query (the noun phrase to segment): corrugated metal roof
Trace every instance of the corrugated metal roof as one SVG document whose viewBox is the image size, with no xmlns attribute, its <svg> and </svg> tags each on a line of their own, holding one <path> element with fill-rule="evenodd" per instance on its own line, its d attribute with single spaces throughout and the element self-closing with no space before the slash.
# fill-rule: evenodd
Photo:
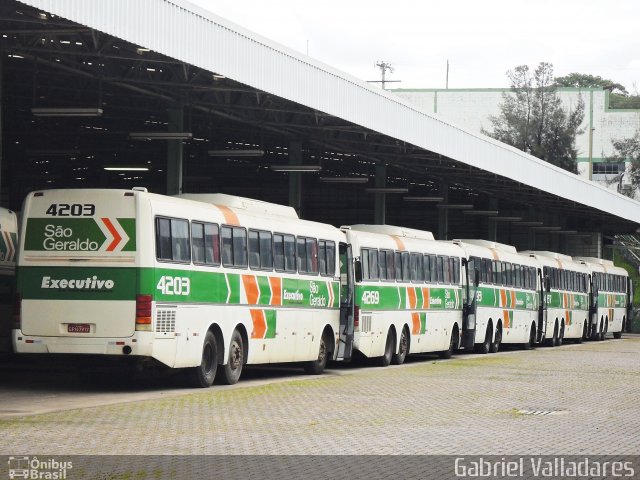
<svg viewBox="0 0 640 480">
<path fill-rule="evenodd" d="M 218 73 L 236 81 L 326 113 L 464 163 L 514 180 L 541 190 L 612 214 L 640 224 L 640 203 L 595 184 L 485 136 L 467 131 L 420 110 L 392 94 L 247 30 L 183 0 L 19 0 L 24 3 L 212 72 Z"/>
</svg>

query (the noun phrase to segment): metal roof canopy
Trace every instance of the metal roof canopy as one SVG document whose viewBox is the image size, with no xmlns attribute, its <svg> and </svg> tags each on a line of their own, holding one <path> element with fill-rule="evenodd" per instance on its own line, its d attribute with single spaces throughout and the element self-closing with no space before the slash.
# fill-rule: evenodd
<svg viewBox="0 0 640 480">
<path fill-rule="evenodd" d="M 53 18 L 30 18 L 25 28 L 10 10 L 19 4 L 11 2 L 3 13 L 3 33 L 8 35 L 9 48 L 47 73 L 57 71 L 98 83 L 99 90 L 121 89 L 143 104 L 170 107 L 187 100 L 192 115 L 217 119 L 216 131 L 231 134 L 242 125 L 245 137 L 264 138 L 279 138 L 280 143 L 299 138 L 314 147 L 316 157 L 329 156 L 323 175 L 370 174 L 370 165 L 389 164 L 387 186 L 412 184 L 422 195 L 438 194 L 438 182 L 447 182 L 463 201 L 475 196 L 479 208 L 494 197 L 500 200 L 500 214 L 531 209 L 550 211 L 581 226 L 594 225 L 586 230 L 634 231 L 640 221 L 639 203 L 489 138 L 456 127 L 418 109 L 388 93 L 244 29 L 182 0 L 156 0 L 89 2 L 82 0 L 19 0 L 25 4 L 57 16 Z M 92 49 L 85 45 L 82 52 L 72 52 L 48 41 L 61 36 L 82 36 Z M 144 76 L 144 65 L 162 65 L 173 72 L 167 80 Z M 144 49 L 136 53 L 108 50 L 117 38 Z M 121 71 L 90 69 L 87 57 L 104 64 L 117 62 Z M 388 198 L 387 202 L 407 210 L 407 205 Z M 142 122 L 143 118 L 129 118 L 120 122 Z M 415 217 L 423 216 L 426 211 L 415 209 Z M 213 73 L 226 77 L 222 80 L 210 78 Z M 462 217 L 461 225 L 469 223 L 470 217 Z M 176 77 L 175 70 L 183 70 L 182 78 Z M 177 87 L 186 95 L 174 95 Z M 318 218 L 328 216 L 316 210 Z M 361 209 L 368 201 L 355 206 Z M 347 218 L 350 223 L 361 219 Z"/>
</svg>

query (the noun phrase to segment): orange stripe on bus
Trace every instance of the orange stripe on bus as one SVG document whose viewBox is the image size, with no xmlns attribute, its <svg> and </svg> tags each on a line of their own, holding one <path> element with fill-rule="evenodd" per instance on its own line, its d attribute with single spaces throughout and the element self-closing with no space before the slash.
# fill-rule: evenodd
<svg viewBox="0 0 640 480">
<path fill-rule="evenodd" d="M 269 277 L 269 281 L 271 289 L 271 300 L 270 305 L 282 305 L 282 289 L 281 291 L 282 283 L 282 279 L 278 277 Z"/>
<path fill-rule="evenodd" d="M 395 235 L 391 235 L 391 236 L 396 243 L 396 244 L 398 247 L 398 249 L 403 251 L 405 250 L 405 246 L 403 242 L 399 237 Z"/>
<path fill-rule="evenodd" d="M 417 299 L 415 289 L 412 287 L 408 287 L 407 290 L 408 297 L 409 303 L 409 308 L 411 309 L 415 309 L 416 307 Z"/>
<path fill-rule="evenodd" d="M 516 295 L 515 291 L 511 291 L 511 303 L 510 307 L 513 308 L 517 307 L 516 306 Z"/>
<path fill-rule="evenodd" d="M 215 205 L 222 213 L 225 219 L 225 223 L 236 226 L 240 225 L 239 220 L 235 212 L 226 206 L 220 205 Z"/>
<path fill-rule="evenodd" d="M 506 290 L 501 289 L 500 292 L 501 299 L 502 305 L 500 306 L 505 307 L 507 306 L 507 299 Z"/>
<path fill-rule="evenodd" d="M 412 334 L 415 335 L 420 334 L 421 329 L 420 314 L 416 312 L 415 312 L 411 314 L 412 320 Z"/>
<path fill-rule="evenodd" d="M 242 275 L 242 279 L 248 303 L 252 305 L 258 304 L 259 298 L 259 290 L 257 282 L 255 277 L 251 275 Z"/>
<path fill-rule="evenodd" d="M 423 298 L 423 303 L 422 308 L 427 309 L 429 309 L 430 305 L 430 297 L 429 299 L 430 293 L 430 289 L 428 288 L 422 288 Z"/>
<path fill-rule="evenodd" d="M 497 251 L 494 249 L 490 248 L 490 250 L 492 253 L 493 259 L 497 261 L 500 260 Z"/>
<path fill-rule="evenodd" d="M 510 328 L 510 324 L 509 311 L 507 310 L 503 310 L 504 322 L 504 328 Z"/>
<path fill-rule="evenodd" d="M 571 317 L 570 312 L 568 309 L 565 313 L 565 321 L 566 325 L 571 325 Z"/>
<path fill-rule="evenodd" d="M 267 330 L 266 319 L 263 310 L 255 309 L 250 309 L 250 312 L 253 325 L 253 330 L 251 334 L 251 338 L 263 339 Z"/>
</svg>

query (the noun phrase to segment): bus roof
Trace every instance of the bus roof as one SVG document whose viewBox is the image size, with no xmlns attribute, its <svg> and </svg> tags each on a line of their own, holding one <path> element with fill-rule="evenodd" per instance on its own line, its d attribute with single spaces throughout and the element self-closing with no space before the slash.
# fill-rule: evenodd
<svg viewBox="0 0 640 480">
<path fill-rule="evenodd" d="M 174 197 L 197 201 L 204 203 L 229 207 L 236 209 L 241 209 L 256 213 L 267 214 L 296 219 L 300 218 L 293 207 L 276 204 L 268 202 L 231 195 L 218 193 L 205 193 L 201 194 L 195 193 L 174 195 Z"/>
<path fill-rule="evenodd" d="M 548 251 L 537 251 L 525 250 L 518 253 L 539 257 L 545 257 L 550 258 L 555 260 L 568 261 L 575 261 L 571 256 L 554 252 Z"/>
<path fill-rule="evenodd" d="M 340 227 L 342 228 L 366 232 L 382 234 L 425 240 L 436 240 L 431 232 L 391 225 L 377 225 L 357 224 L 355 225 Z"/>
<path fill-rule="evenodd" d="M 492 241 L 485 240 L 469 239 L 456 239 L 452 242 L 462 245 L 467 244 L 484 247 L 490 249 L 497 250 L 510 253 L 517 253 L 516 248 L 510 245 L 500 243 Z"/>
</svg>

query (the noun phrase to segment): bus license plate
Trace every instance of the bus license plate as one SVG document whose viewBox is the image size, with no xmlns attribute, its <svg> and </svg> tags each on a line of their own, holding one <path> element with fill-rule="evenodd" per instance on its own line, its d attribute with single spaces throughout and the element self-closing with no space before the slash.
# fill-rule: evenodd
<svg viewBox="0 0 640 480">
<path fill-rule="evenodd" d="M 88 324 L 68 324 L 68 333 L 90 333 L 90 325 Z"/>
</svg>

